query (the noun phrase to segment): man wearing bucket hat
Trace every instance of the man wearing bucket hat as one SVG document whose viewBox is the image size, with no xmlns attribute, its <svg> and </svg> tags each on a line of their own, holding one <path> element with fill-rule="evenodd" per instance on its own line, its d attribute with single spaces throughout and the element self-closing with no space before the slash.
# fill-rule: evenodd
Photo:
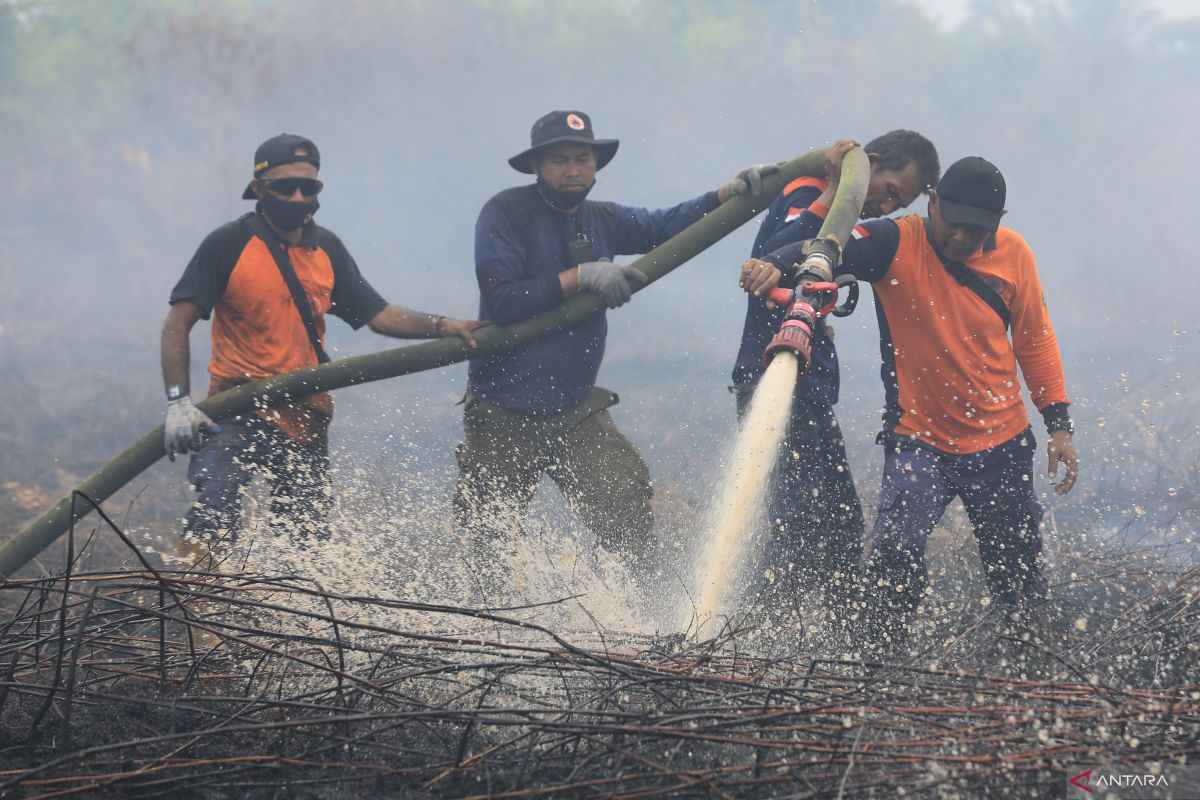
<svg viewBox="0 0 1200 800">
<path fill-rule="evenodd" d="M 187 473 L 199 496 L 186 517 L 185 532 L 204 540 L 236 537 L 243 489 L 256 473 L 266 473 L 272 482 L 271 517 L 298 540 L 325 535 L 331 497 L 327 433 L 334 404 L 329 392 L 312 394 L 227 419 L 211 420 L 191 402 L 189 333 L 198 320 L 213 318 L 209 395 L 251 381 L 328 361 L 324 348 L 325 315 L 330 312 L 357 329 L 364 325 L 379 334 L 400 338 L 461 336 L 473 345 L 472 330 L 482 323 L 447 318 L 389 305 L 365 279 L 338 236 L 313 222 L 323 184 L 317 177 L 321 157 L 315 143 L 304 137 L 283 133 L 264 142 L 255 152 L 253 176 L 242 196 L 257 201 L 256 210 L 218 228 L 205 238 L 172 292 L 161 339 L 162 368 L 167 398 L 164 446 L 170 458 L 194 450 Z"/>
<path fill-rule="evenodd" d="M 885 468 L 866 570 L 866 639 L 881 649 L 894 650 L 907 640 L 909 624 L 927 586 L 925 551 L 928 536 L 953 498 L 960 496 L 972 522 L 992 602 L 1008 615 L 1044 602 L 1047 587 L 1041 569 L 1041 508 L 1033 487 L 1034 436 L 1021 394 L 1018 367 L 1048 431 L 1048 475 L 1054 480 L 1062 463 L 1066 476 L 1054 488 L 1061 495 L 1073 488 L 1078 470 L 1061 357 L 1030 247 L 1015 231 L 1000 227 L 1007 189 L 1001 172 L 984 158 L 968 157 L 951 164 L 929 197 L 929 215 L 867 221 L 858 226 L 845 248 L 839 272 L 872 282 L 879 317 L 886 401 L 883 430 L 877 439 L 885 448 Z M 803 245 L 791 245 L 743 266 L 743 280 L 765 263 L 775 274 L 794 273 Z"/>
<path fill-rule="evenodd" d="M 456 522 L 471 538 L 475 557 L 484 563 L 496 558 L 503 531 L 519 524 L 543 474 L 550 476 L 602 546 L 624 555 L 642 578 L 656 570 L 658 556 L 651 507 L 652 488 L 648 468 L 637 448 L 620 433 L 607 410 L 618 402 L 617 394 L 594 385 L 604 353 L 607 319 L 601 313 L 574 326 L 509 353 L 471 362 L 464 414 L 465 439 L 458 449 L 459 477 L 454 501 Z M 536 182 L 500 192 L 485 204 L 476 223 L 475 247 L 481 318 L 502 324 L 518 322 L 554 307 L 570 295 L 586 290 L 599 294 L 610 309 L 624 304 L 646 279 L 637 269 L 613 262 L 616 256 L 648 252 L 738 193 L 760 193 L 762 177 L 777 170 L 775 165 L 746 167 L 720 188 L 670 208 L 653 210 L 588 199 L 596 174 L 617 154 L 618 140 L 595 138 L 589 116 L 581 111 L 554 111 L 540 118 L 532 127 L 530 147 L 508 160 L 516 171 L 536 176 Z"/>
</svg>

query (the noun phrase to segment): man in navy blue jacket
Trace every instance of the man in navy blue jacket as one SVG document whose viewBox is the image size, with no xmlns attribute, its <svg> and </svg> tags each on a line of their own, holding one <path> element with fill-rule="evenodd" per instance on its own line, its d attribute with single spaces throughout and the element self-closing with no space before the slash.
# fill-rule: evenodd
<svg viewBox="0 0 1200 800">
<path fill-rule="evenodd" d="M 783 621 L 801 598 L 813 590 L 823 590 L 827 606 L 837 619 L 845 619 L 852 601 L 864 533 L 864 518 L 846 456 L 842 433 L 833 409 L 839 394 L 839 367 L 831 333 L 822 319 L 813 332 L 811 369 L 798 381 L 793 394 L 789 425 L 768 499 L 769 533 L 756 571 L 758 579 L 748 590 L 759 597 L 771 615 Z M 870 141 L 864 148 L 872 166 L 862 217 L 882 217 L 907 206 L 940 177 L 936 148 L 921 134 L 907 130 L 894 130 Z M 836 193 L 842 155 L 857 143 L 845 139 L 826 150 L 827 179 L 803 177 L 791 182 L 770 206 L 753 245 L 752 259 L 817 235 Z M 785 308 L 768 308 L 765 299 L 750 293 L 741 344 L 733 372 L 739 418 L 744 414 L 764 369 L 763 352 L 782 323 Z"/>
<path fill-rule="evenodd" d="M 607 409 L 619 402 L 616 394 L 594 385 L 604 353 L 607 328 L 606 314 L 597 314 L 568 329 L 504 354 L 471 362 L 464 414 L 465 439 L 457 450 L 460 473 L 454 500 L 456 523 L 470 534 L 477 559 L 490 559 L 499 535 L 520 523 L 542 474 L 548 474 L 603 547 L 624 555 L 643 579 L 658 569 L 658 546 L 653 530 L 650 472 L 637 448 L 616 428 Z M 548 310 L 579 291 L 599 292 L 609 309 L 623 305 L 646 279 L 636 268 L 613 263 L 614 256 L 645 253 L 677 234 L 735 194 L 760 191 L 762 176 L 778 170 L 773 164 L 743 169 L 721 188 L 667 209 L 651 210 L 586 199 L 598 172 L 616 155 L 618 140 L 595 139 L 589 117 L 581 111 L 554 111 L 538 120 L 531 131 L 531 146 L 508 161 L 516 171 L 537 176 L 536 183 L 504 190 L 485 203 L 476 224 L 475 251 L 481 318 L 507 325 Z"/>
</svg>

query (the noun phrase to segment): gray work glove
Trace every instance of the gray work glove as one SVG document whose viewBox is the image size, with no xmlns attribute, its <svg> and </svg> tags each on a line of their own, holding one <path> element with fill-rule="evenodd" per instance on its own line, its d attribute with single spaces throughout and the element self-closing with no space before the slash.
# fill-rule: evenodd
<svg viewBox="0 0 1200 800">
<path fill-rule="evenodd" d="M 194 405 L 191 397 L 186 395 L 168 403 L 164 428 L 164 447 L 170 460 L 174 461 L 177 453 L 182 454 L 202 447 L 208 434 L 221 432 L 221 428 Z"/>
<path fill-rule="evenodd" d="M 647 276 L 635 267 L 619 265 L 608 261 L 593 261 L 580 264 L 579 279 L 580 289 L 595 292 L 601 295 L 609 308 L 616 308 L 629 301 L 632 295 L 631 285 L 640 288 L 648 282 Z"/>
<path fill-rule="evenodd" d="M 748 192 L 754 196 L 760 196 L 762 191 L 762 179 L 767 176 L 778 172 L 780 168 L 778 164 L 761 164 L 759 165 L 752 165 L 736 173 L 723 187 L 731 197 L 743 194 Z"/>
</svg>

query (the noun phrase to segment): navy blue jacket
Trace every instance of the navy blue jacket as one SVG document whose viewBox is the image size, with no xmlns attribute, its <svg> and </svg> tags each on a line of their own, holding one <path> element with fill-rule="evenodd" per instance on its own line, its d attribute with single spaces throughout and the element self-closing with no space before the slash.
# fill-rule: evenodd
<svg viewBox="0 0 1200 800">
<path fill-rule="evenodd" d="M 828 180 L 815 178 L 802 178 L 790 183 L 770 205 L 752 248 L 751 257 L 759 258 L 785 247 L 816 237 L 823 222 L 823 216 L 806 209 L 828 188 Z M 782 323 L 786 308 L 767 309 L 764 299 L 748 295 L 748 303 L 741 343 L 733 371 L 733 381 L 740 391 L 751 388 L 763 374 L 763 353 Z M 826 334 L 824 319 L 816 327 L 812 341 L 812 367 L 797 383 L 794 397 L 831 405 L 837 403 L 839 390 L 839 366 L 833 342 Z M 795 288 L 796 276 L 785 273 L 780 285 L 789 288 Z"/>
<path fill-rule="evenodd" d="M 485 204 L 478 219 L 475 234 L 476 272 L 481 294 L 479 318 L 506 325 L 527 319 L 560 303 L 563 299 L 558 274 L 572 266 L 568 243 L 581 231 L 592 242 L 592 261 L 648 252 L 720 205 L 713 191 L 669 209 L 651 210 L 586 199 L 573 215 L 558 211 L 546 204 L 535 184 L 502 191 Z M 470 361 L 469 388 L 478 398 L 510 410 L 533 415 L 555 415 L 580 403 L 593 388 L 604 353 L 607 329 L 606 314 L 600 313 L 572 327 L 502 355 Z"/>
</svg>

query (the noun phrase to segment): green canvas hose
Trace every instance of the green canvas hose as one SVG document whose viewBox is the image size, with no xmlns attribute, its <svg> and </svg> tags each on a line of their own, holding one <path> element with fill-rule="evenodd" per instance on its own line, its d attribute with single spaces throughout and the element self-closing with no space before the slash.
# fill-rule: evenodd
<svg viewBox="0 0 1200 800">
<path fill-rule="evenodd" d="M 602 300 L 593 293 L 576 294 L 554 309 L 510 326 L 491 325 L 475 331 L 478 349 L 469 348 L 461 338 L 446 338 L 331 362 L 235 387 L 196 404 L 212 418 L 218 419 L 248 411 L 258 403 L 269 404 L 307 394 L 385 379 L 502 353 L 571 326 L 604 309 Z M 761 196 L 740 195 L 733 198 L 662 245 L 632 263 L 653 282 L 688 261 L 757 215 L 792 181 L 801 176 L 824 177 L 823 150 L 815 150 L 782 165 L 780 171 L 764 179 Z M 10 577 L 87 514 L 91 504 L 73 500 L 71 492 L 0 547 L 0 579 Z M 160 424 L 86 479 L 75 489 L 100 504 L 164 456 L 163 428 Z M 839 190 L 821 233 L 844 243 L 861 206 L 870 167 L 866 156 L 857 148 L 846 155 Z"/>
</svg>

